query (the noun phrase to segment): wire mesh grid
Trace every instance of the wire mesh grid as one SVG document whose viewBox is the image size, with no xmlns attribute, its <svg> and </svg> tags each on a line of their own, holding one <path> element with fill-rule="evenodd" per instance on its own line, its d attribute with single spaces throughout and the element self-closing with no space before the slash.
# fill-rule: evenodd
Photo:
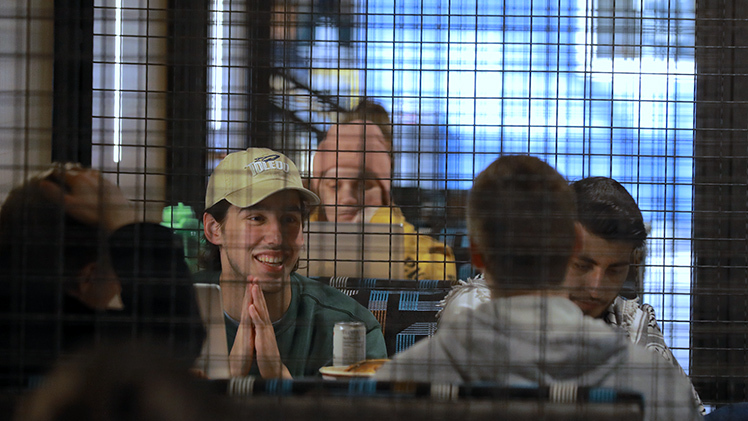
<svg viewBox="0 0 748 421">
<path fill-rule="evenodd" d="M 388 237 L 416 251 L 384 260 L 393 280 L 456 282 L 477 276 L 471 263 L 466 212 L 469 191 L 476 176 L 500 155 L 527 154 L 541 158 L 571 182 L 593 176 L 610 177 L 620 182 L 637 202 L 647 227 L 646 260 L 637 267 L 640 278 L 633 285 L 641 303 L 651 304 L 665 343 L 709 406 L 745 399 L 745 363 L 746 179 L 742 93 L 743 60 L 738 55 L 745 43 L 738 31 L 744 20 L 737 1 L 707 4 L 678 0 L 460 1 L 278 0 L 261 4 L 243 1 L 90 0 L 76 2 L 64 11 L 55 2 L 39 0 L 2 5 L 2 115 L 2 196 L 53 161 L 75 161 L 97 169 L 133 202 L 141 219 L 163 222 L 181 234 L 189 269 L 199 270 L 198 255 L 208 247 L 201 231 L 207 179 L 224 156 L 251 147 L 267 147 L 287 155 L 298 167 L 304 184 L 333 205 L 310 210 L 312 220 L 330 220 L 350 207 L 357 224 L 374 220 L 406 226 L 404 235 Z M 317 150 L 333 128 L 342 133 L 343 127 L 380 133 L 388 167 L 373 168 L 363 177 L 315 170 Z M 360 202 L 385 188 L 377 216 Z M 347 187 L 357 191 L 356 205 L 341 205 Z M 369 278 L 363 273 L 333 272 L 327 277 Z M 342 161 L 339 135 L 332 160 L 337 169 Z M 391 262 L 403 262 L 402 276 L 392 274 Z M 367 146 L 356 146 L 350 151 L 366 157 Z M 304 224 L 306 242 L 317 229 Z M 322 191 L 328 181 L 334 184 L 335 194 Z"/>
</svg>

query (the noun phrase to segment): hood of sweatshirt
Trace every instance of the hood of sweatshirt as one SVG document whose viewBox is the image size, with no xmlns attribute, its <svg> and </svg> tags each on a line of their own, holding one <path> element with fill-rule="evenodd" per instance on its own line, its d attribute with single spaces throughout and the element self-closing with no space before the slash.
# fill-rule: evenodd
<svg viewBox="0 0 748 421">
<path fill-rule="evenodd" d="M 442 318 L 438 334 L 433 337 L 435 351 L 449 361 L 453 361 L 463 379 L 468 381 L 493 380 L 505 377 L 506 384 L 547 384 L 559 382 L 577 382 L 590 385 L 602 383 L 611 373 L 611 368 L 626 362 L 630 346 L 623 332 L 613 329 L 602 321 L 585 316 L 574 303 L 565 298 L 548 296 L 522 295 L 513 297 L 493 300 L 482 304 L 473 310 Z"/>
</svg>

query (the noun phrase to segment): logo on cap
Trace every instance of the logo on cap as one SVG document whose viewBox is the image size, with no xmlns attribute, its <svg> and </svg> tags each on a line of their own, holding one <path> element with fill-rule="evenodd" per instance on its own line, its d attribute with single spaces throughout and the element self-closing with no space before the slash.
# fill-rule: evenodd
<svg viewBox="0 0 748 421">
<path fill-rule="evenodd" d="M 281 155 L 275 154 L 262 157 L 258 157 L 252 162 L 246 165 L 244 169 L 248 168 L 251 170 L 253 177 L 269 170 L 280 170 L 286 173 L 290 172 L 290 168 L 288 163 L 282 161 L 278 161 Z"/>
</svg>

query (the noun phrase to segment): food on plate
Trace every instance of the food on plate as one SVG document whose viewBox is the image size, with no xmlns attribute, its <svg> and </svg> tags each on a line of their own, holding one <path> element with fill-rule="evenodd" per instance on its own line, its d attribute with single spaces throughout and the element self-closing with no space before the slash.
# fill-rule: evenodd
<svg viewBox="0 0 748 421">
<path fill-rule="evenodd" d="M 368 359 L 353 364 L 347 367 L 345 371 L 350 373 L 367 374 L 373 374 L 385 363 L 390 360 L 386 359 Z"/>
</svg>

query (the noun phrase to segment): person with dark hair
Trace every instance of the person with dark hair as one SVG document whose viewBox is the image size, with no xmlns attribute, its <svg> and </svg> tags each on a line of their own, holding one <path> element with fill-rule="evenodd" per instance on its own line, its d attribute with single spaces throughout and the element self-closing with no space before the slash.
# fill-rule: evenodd
<svg viewBox="0 0 748 421">
<path fill-rule="evenodd" d="M 427 235 L 419 234 L 417 229 L 405 219 L 401 209 L 393 203 L 391 195 L 393 167 L 392 144 L 392 130 L 386 110 L 378 104 L 364 100 L 349 116 L 331 127 L 314 154 L 310 189 L 320 197 L 322 203 L 312 211 L 311 221 L 351 222 L 401 224 L 404 232 L 403 244 L 405 265 L 402 278 L 416 280 L 443 280 L 456 281 L 455 257 L 451 248 Z"/>
<path fill-rule="evenodd" d="M 570 298 L 581 307 L 585 314 L 594 317 L 602 317 L 609 309 L 619 295 L 630 273 L 635 274 L 629 267 L 639 264 L 644 251 L 647 232 L 640 209 L 633 198 L 621 184 L 611 178 L 603 177 L 590 177 L 571 183 L 576 195 L 582 236 L 582 249 L 573 259 L 567 270 L 567 285 L 572 288 Z"/>
<path fill-rule="evenodd" d="M 188 375 L 188 364 L 173 359 L 162 348 L 139 342 L 128 342 L 109 345 L 60 360 L 42 385 L 21 399 L 13 420 L 20 421 L 174 421 L 235 420 L 248 414 L 242 414 L 237 405 L 224 394 L 210 388 L 208 383 Z"/>
<path fill-rule="evenodd" d="M 571 183 L 575 194 L 582 237 L 582 248 L 574 255 L 566 272 L 566 285 L 570 287 L 570 299 L 579 305 L 586 315 L 602 318 L 609 323 L 621 326 L 642 345 L 647 345 L 647 336 L 639 332 L 630 332 L 631 322 L 621 323 L 620 310 L 627 302 L 618 294 L 625 293 L 630 298 L 634 298 L 636 286 L 640 285 L 643 272 L 643 261 L 646 254 L 646 240 L 647 232 L 641 212 L 633 198 L 620 183 L 608 177 L 590 177 Z M 490 299 L 484 280 L 479 276 L 455 287 L 446 300 L 442 312 L 459 311 L 463 307 L 472 307 Z M 659 336 L 653 331 L 653 341 L 665 345 L 658 328 Z M 626 291 L 622 290 L 626 281 L 631 285 Z M 650 306 L 646 311 L 652 311 Z"/>
<path fill-rule="evenodd" d="M 318 375 L 318 370 L 331 361 L 334 323 L 352 321 L 365 323 L 367 358 L 387 358 L 381 327 L 372 313 L 351 298 L 334 288 L 295 273 L 303 241 L 303 225 L 308 215 L 308 208 L 319 203 L 319 198 L 304 187 L 296 165 L 283 154 L 264 148 L 250 148 L 226 156 L 211 174 L 206 191 L 206 208 L 203 219 L 205 237 L 217 252 L 214 270 L 201 272 L 195 275 L 199 281 L 220 284 L 223 302 L 229 353 L 229 366 L 232 377 L 258 374 L 265 378 L 283 378 Z"/>
<path fill-rule="evenodd" d="M 654 323 L 649 333 L 652 340 L 648 340 L 647 329 L 633 324 L 632 303 L 639 308 L 634 289 L 639 287 L 643 273 L 643 261 L 646 254 L 646 240 L 647 232 L 641 212 L 633 198 L 620 183 L 608 177 L 590 177 L 571 183 L 575 194 L 581 237 L 581 247 L 573 257 L 566 271 L 565 284 L 570 290 L 570 299 L 578 305 L 586 315 L 603 319 L 607 322 L 624 328 L 635 343 L 654 348 L 665 356 L 668 361 L 673 361 L 672 355 L 666 347 L 661 333 L 654 320 L 652 306 L 642 305 L 642 310 L 652 315 L 643 319 Z M 491 298 L 484 280 L 479 276 L 455 287 L 447 298 L 439 315 L 475 306 Z M 624 282 L 633 285 L 624 292 Z M 626 298 L 618 295 L 626 293 Z"/>
<path fill-rule="evenodd" d="M 646 242 L 647 232 L 640 209 L 633 198 L 623 186 L 614 179 L 606 177 L 588 177 L 572 183 L 577 199 L 581 239 L 581 248 L 572 259 L 566 273 L 566 284 L 570 289 L 570 298 L 589 316 L 604 319 L 608 324 L 622 328 L 632 342 L 658 354 L 682 371 L 681 367 L 666 344 L 652 305 L 641 303 L 637 294 L 641 287 L 641 279 L 643 275 L 643 261 L 646 254 Z M 705 409 L 693 385 L 692 394 L 701 413 L 705 414 Z M 624 286 L 627 282 L 631 285 L 625 290 Z"/>
<path fill-rule="evenodd" d="M 569 298 L 564 283 L 564 275 L 572 255 L 581 245 L 573 190 L 558 172 L 537 158 L 526 156 L 502 156 L 477 176 L 469 196 L 467 213 L 472 262 L 483 274 L 492 299 L 472 309 L 443 315 L 438 331 L 432 337 L 421 341 L 396 356 L 375 374 L 376 380 L 452 383 L 487 381 L 506 386 L 548 386 L 560 383 L 579 386 L 627 389 L 643 393 L 645 420 L 669 419 L 690 420 L 701 419 L 690 396 L 690 385 L 677 369 L 656 355 L 637 346 L 602 321 L 586 316 Z"/>
<path fill-rule="evenodd" d="M 204 330 L 179 240 L 168 229 L 152 223 L 138 222 L 134 209 L 116 186 L 103 178 L 99 172 L 70 164 L 57 164 L 12 190 L 0 210 L 0 257 L 4 270 L 0 276 L 0 306 L 4 315 L 0 319 L 1 383 L 5 388 L 24 389 L 36 385 L 59 357 L 90 347 L 135 338 L 165 344 L 174 357 L 192 362 L 199 355 L 204 337 Z"/>
</svg>

